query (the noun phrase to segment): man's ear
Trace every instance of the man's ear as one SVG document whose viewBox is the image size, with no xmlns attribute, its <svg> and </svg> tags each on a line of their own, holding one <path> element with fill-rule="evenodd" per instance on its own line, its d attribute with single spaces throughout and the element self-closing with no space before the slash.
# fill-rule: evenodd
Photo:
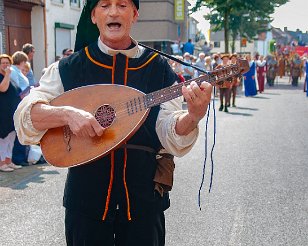
<svg viewBox="0 0 308 246">
<path fill-rule="evenodd" d="M 91 12 L 91 19 L 93 24 L 96 24 L 95 12 L 95 8 L 93 8 L 93 10 Z"/>
<path fill-rule="evenodd" d="M 135 7 L 134 9 L 134 14 L 132 23 L 136 23 L 139 16 L 139 13 L 137 9 Z"/>
</svg>

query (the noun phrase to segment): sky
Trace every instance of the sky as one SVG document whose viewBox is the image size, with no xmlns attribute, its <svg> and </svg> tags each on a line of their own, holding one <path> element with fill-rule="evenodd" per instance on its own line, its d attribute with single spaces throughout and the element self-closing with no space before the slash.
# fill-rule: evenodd
<svg viewBox="0 0 308 246">
<path fill-rule="evenodd" d="M 282 30 L 286 27 L 292 31 L 296 31 L 297 28 L 304 32 L 308 31 L 308 0 L 290 0 L 289 2 L 276 9 L 274 14 L 271 16 L 274 20 L 271 24 L 275 27 L 281 28 Z M 205 35 L 210 26 L 208 21 L 204 20 L 203 16 L 210 11 L 207 9 L 203 9 L 203 10 L 193 14 L 192 16 L 199 21 L 198 28 L 202 30 Z M 188 0 L 193 5 L 196 0 Z"/>
</svg>

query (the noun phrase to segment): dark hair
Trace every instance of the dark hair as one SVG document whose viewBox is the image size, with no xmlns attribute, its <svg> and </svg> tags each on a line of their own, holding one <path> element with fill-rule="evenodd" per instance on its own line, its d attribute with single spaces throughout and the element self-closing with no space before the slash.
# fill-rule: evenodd
<svg viewBox="0 0 308 246">
<path fill-rule="evenodd" d="M 22 50 L 22 51 L 28 55 L 29 53 L 33 51 L 34 47 L 32 44 L 28 43 L 27 43 L 23 45 Z"/>
<path fill-rule="evenodd" d="M 73 50 L 69 48 L 65 48 L 64 50 L 63 48 L 62 55 L 66 55 L 66 52 L 71 51 L 69 52 L 73 52 Z"/>
</svg>

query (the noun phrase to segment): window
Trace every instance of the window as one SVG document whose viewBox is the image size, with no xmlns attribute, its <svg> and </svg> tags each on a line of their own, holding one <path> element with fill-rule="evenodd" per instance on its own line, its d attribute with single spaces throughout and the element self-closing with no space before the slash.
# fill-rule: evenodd
<svg viewBox="0 0 308 246">
<path fill-rule="evenodd" d="M 60 23 L 56 22 L 55 25 L 55 56 L 58 56 L 62 57 L 62 53 L 63 49 L 72 47 L 71 39 L 72 31 L 73 30 L 75 29 L 75 26 L 70 24 L 64 23 Z"/>
<path fill-rule="evenodd" d="M 242 38 L 241 41 L 241 47 L 247 47 L 247 39 L 246 38 Z"/>
<path fill-rule="evenodd" d="M 220 48 L 220 42 L 214 42 L 214 48 Z"/>
<path fill-rule="evenodd" d="M 53 3 L 56 3 L 63 4 L 63 0 L 52 0 Z"/>
<path fill-rule="evenodd" d="M 70 0 L 70 4 L 73 8 L 74 7 L 80 8 L 80 0 Z"/>
</svg>

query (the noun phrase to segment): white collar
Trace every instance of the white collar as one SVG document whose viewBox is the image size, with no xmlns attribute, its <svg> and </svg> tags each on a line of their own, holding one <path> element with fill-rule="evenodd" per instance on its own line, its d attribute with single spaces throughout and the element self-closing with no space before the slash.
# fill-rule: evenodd
<svg viewBox="0 0 308 246">
<path fill-rule="evenodd" d="M 141 46 L 139 46 L 137 41 L 131 38 L 132 42 L 136 45 L 133 48 L 125 50 L 116 50 L 109 47 L 103 43 L 99 36 L 98 41 L 98 46 L 100 50 L 104 53 L 109 55 L 112 56 L 117 54 L 120 53 L 130 58 L 139 58 L 143 53 L 145 49 Z"/>
</svg>

